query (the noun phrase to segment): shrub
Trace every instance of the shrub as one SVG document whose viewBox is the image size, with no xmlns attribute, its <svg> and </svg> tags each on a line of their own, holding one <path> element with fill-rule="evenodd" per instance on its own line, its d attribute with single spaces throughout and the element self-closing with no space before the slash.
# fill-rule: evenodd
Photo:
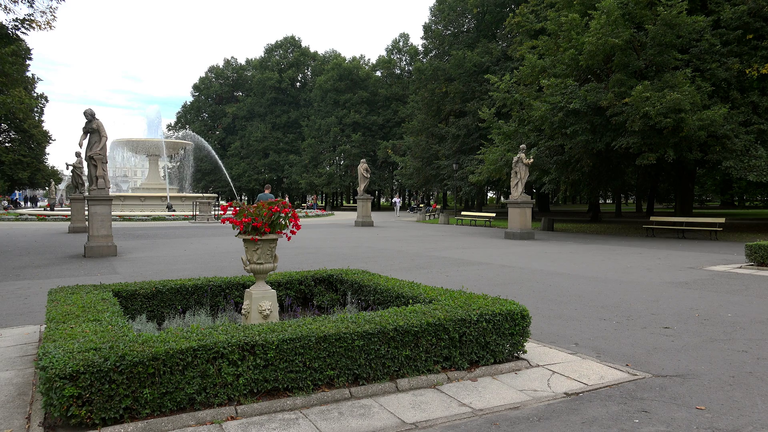
<svg viewBox="0 0 768 432">
<path fill-rule="evenodd" d="M 240 299 L 252 280 L 246 277 L 197 279 L 59 287 L 49 292 L 43 341 L 38 354 L 39 385 L 45 410 L 54 418 L 65 418 L 70 424 L 103 425 L 188 409 L 198 409 L 252 401 L 265 392 L 308 392 L 325 385 L 339 386 L 380 381 L 451 369 L 509 361 L 522 352 L 530 331 L 530 316 L 526 308 L 513 301 L 485 295 L 433 287 L 358 270 L 321 270 L 272 274 L 267 281 L 278 293 L 280 304 L 289 296 L 294 302 L 344 308 L 348 297 L 380 309 L 372 312 L 330 315 L 257 325 L 215 324 L 209 327 L 172 328 L 157 334 L 136 334 L 130 320 L 145 314 L 147 320 L 156 322 L 174 311 L 201 308 L 217 310 L 235 298 Z"/>
<path fill-rule="evenodd" d="M 757 266 L 764 267 L 768 267 L 768 241 L 764 241 L 760 242 L 749 243 L 745 244 L 745 255 L 747 262 L 753 263 Z"/>
</svg>

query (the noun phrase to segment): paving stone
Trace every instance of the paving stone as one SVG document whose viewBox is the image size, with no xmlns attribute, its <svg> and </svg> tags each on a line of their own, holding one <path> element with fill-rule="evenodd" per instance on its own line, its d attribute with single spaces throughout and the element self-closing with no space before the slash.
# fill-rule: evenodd
<svg viewBox="0 0 768 432">
<path fill-rule="evenodd" d="M 448 384 L 437 388 L 441 391 L 474 409 L 483 409 L 521 402 L 530 399 L 530 397 L 519 391 L 491 377 L 484 377 L 473 381 L 467 380 Z"/>
<path fill-rule="evenodd" d="M 5 347 L 0 347 L 0 372 L 24 369 L 34 369 L 34 360 L 37 354 L 38 348 L 37 342 Z"/>
<path fill-rule="evenodd" d="M 173 431 L 190 427 L 194 425 L 200 425 L 217 420 L 222 421 L 231 416 L 235 417 L 236 413 L 234 407 L 223 407 L 206 410 L 186 413 L 178 415 L 115 425 L 99 429 L 102 432 L 158 432 Z"/>
<path fill-rule="evenodd" d="M 25 416 L 29 407 L 29 402 L 31 397 L 32 381 L 34 377 L 34 368 L 3 372 L 0 373 L 0 411 L 0 426 L 2 426 L 2 430 L 24 431 L 26 427 L 26 421 Z"/>
<path fill-rule="evenodd" d="M 471 408 L 435 389 L 421 389 L 373 398 L 373 399 L 398 417 L 408 423 L 413 423 L 426 421 L 449 416 L 472 412 Z"/>
<path fill-rule="evenodd" d="M 538 347 L 543 346 L 539 344 L 531 341 L 527 341 L 525 345 L 526 349 L 535 348 L 533 347 Z"/>
<path fill-rule="evenodd" d="M 446 372 L 446 374 L 450 382 L 461 380 L 465 378 L 466 378 L 467 374 L 469 374 L 465 371 L 449 371 L 451 372 Z"/>
<path fill-rule="evenodd" d="M 178 430 L 173 432 L 222 432 L 222 426 L 218 424 L 214 424 L 212 425 L 208 425 L 191 427 Z"/>
<path fill-rule="evenodd" d="M 370 397 L 393 393 L 397 392 L 397 387 L 395 383 L 390 381 L 390 382 L 368 384 L 363 386 L 349 388 L 349 391 L 352 397 Z"/>
<path fill-rule="evenodd" d="M 496 379 L 518 390 L 522 391 L 530 396 L 529 392 L 558 393 L 572 392 L 580 388 L 586 387 L 585 384 L 551 371 L 542 367 L 496 376 Z"/>
<path fill-rule="evenodd" d="M 393 431 L 412 428 L 382 406 L 370 399 L 347 401 L 325 406 L 320 406 L 307 409 L 301 412 L 322 432 L 372 432 L 385 430 Z"/>
<path fill-rule="evenodd" d="M 240 420 L 226 422 L 222 425 L 224 432 L 318 432 L 318 429 L 300 412 L 293 412 L 275 413 L 257 417 Z"/>
<path fill-rule="evenodd" d="M 0 347 L 9 347 L 26 344 L 37 344 L 39 340 L 39 325 L 32 326 L 26 326 L 5 328 L 0 331 Z"/>
<path fill-rule="evenodd" d="M 326 392 L 324 392 L 303 396 L 284 398 L 274 400 L 239 406 L 236 407 L 238 416 L 245 417 L 251 417 L 285 411 L 290 411 L 343 400 L 350 398 L 350 392 L 346 389 L 339 389 Z"/>
<path fill-rule="evenodd" d="M 546 366 L 546 368 L 553 371 L 589 385 L 594 385 L 616 380 L 631 378 L 631 375 L 613 368 L 601 364 L 590 360 L 580 359 L 579 361 L 562 363 Z"/>
<path fill-rule="evenodd" d="M 480 367 L 473 371 L 468 373 L 464 379 L 470 379 L 488 376 L 492 376 L 523 370 L 530 367 L 528 361 L 524 360 L 520 360 L 512 362 Z"/>
<path fill-rule="evenodd" d="M 535 364 L 542 365 L 547 365 L 559 363 L 570 362 L 581 360 L 581 358 L 576 356 L 564 353 L 561 351 L 546 347 L 541 346 L 529 349 L 527 354 L 522 355 L 521 357 Z"/>
<path fill-rule="evenodd" d="M 396 380 L 396 384 L 399 391 L 406 391 L 416 389 L 427 388 L 442 385 L 449 382 L 447 375 L 443 373 L 438 374 L 434 374 L 400 379 Z"/>
</svg>

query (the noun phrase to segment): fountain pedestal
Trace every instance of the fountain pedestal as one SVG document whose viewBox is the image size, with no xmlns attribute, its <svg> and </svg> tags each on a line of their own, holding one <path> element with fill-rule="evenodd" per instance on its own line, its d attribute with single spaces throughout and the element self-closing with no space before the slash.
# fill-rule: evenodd
<svg viewBox="0 0 768 432">
<path fill-rule="evenodd" d="M 114 241 L 112 233 L 112 197 L 107 193 L 102 194 L 89 194 L 86 198 L 88 205 L 88 239 L 84 247 L 84 257 L 88 258 L 97 257 L 106 257 L 117 256 L 117 247 Z"/>
<path fill-rule="evenodd" d="M 68 233 L 83 233 L 88 232 L 88 228 L 85 215 L 85 197 L 81 194 L 70 196 L 70 206 L 71 212 L 70 223 L 68 229 Z"/>
</svg>

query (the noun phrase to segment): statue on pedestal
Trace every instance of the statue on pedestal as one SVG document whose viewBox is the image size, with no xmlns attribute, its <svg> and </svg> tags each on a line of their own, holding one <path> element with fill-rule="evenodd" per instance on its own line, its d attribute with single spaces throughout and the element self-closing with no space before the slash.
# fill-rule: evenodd
<svg viewBox="0 0 768 432">
<path fill-rule="evenodd" d="M 524 192 L 524 187 L 529 175 L 529 166 L 533 163 L 533 159 L 528 159 L 525 154 L 526 149 L 526 145 L 521 145 L 518 154 L 513 160 L 511 178 L 511 191 L 510 200 L 518 200 Z"/>
<path fill-rule="evenodd" d="M 49 200 L 50 203 L 55 203 L 57 193 L 57 189 L 55 183 L 53 179 L 50 179 L 50 183 L 47 192 L 47 196 Z"/>
<path fill-rule="evenodd" d="M 371 174 L 371 170 L 367 164 L 365 159 L 362 159 L 358 167 L 358 181 L 359 185 L 357 190 L 358 192 L 358 196 L 365 196 L 365 190 L 369 183 Z"/>
<path fill-rule="evenodd" d="M 88 108 L 83 113 L 86 120 L 79 143 L 79 147 L 82 148 L 86 137 L 88 141 L 85 152 L 85 158 L 88 168 L 88 187 L 89 193 L 96 192 L 109 194 L 110 185 L 107 167 L 107 134 L 101 121 L 97 119 L 95 113 L 92 109 Z"/>
<path fill-rule="evenodd" d="M 72 164 L 66 163 L 67 169 L 72 168 L 71 173 L 71 179 L 70 181 L 72 185 L 74 190 L 73 194 L 84 194 L 85 190 L 84 169 L 84 163 L 79 150 L 75 152 L 76 157 L 76 161 Z"/>
</svg>

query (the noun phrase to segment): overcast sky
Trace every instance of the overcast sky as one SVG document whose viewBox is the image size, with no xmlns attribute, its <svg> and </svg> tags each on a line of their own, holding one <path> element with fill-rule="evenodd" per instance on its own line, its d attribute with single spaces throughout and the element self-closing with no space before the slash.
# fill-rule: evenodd
<svg viewBox="0 0 768 432">
<path fill-rule="evenodd" d="M 63 170 L 65 162 L 72 162 L 84 121 L 82 111 L 92 107 L 105 126 L 109 139 L 139 137 L 145 136 L 145 112 L 151 105 L 159 105 L 166 124 L 174 119 L 183 102 L 189 100 L 191 87 L 211 65 L 220 64 L 224 58 L 234 57 L 241 61 L 261 56 L 264 46 L 289 35 L 296 35 L 311 49 L 320 53 L 333 48 L 347 57 L 362 54 L 374 61 L 401 32 L 409 33 L 413 42 L 420 45 L 423 25 L 427 20 L 433 0 L 285 0 L 281 1 L 237 0 L 218 2 L 191 0 L 134 0 L 121 2 L 100 0 L 68 0 L 58 9 L 56 29 L 46 32 L 33 32 L 25 39 L 33 51 L 32 71 L 40 80 L 37 90 L 50 98 L 45 111 L 45 126 L 55 140 L 48 149 L 49 162 Z"/>
</svg>

